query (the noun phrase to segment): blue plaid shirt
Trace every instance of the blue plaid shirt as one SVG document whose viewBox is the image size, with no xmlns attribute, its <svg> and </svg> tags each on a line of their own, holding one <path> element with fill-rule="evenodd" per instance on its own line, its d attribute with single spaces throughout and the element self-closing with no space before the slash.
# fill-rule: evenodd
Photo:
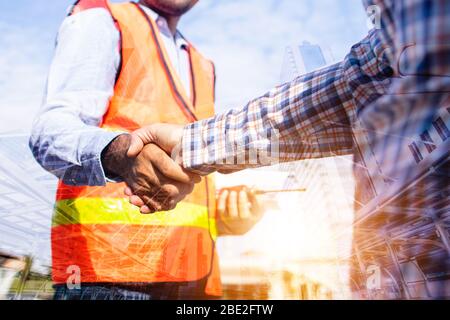
<svg viewBox="0 0 450 320">
<path fill-rule="evenodd" d="M 182 142 L 183 166 L 204 175 L 217 170 L 224 172 L 267 165 L 267 158 L 259 155 L 269 155 L 280 162 L 352 154 L 354 158 L 354 172 L 356 180 L 354 238 L 351 281 L 361 298 L 379 297 L 392 298 L 448 297 L 448 289 L 444 279 L 450 275 L 450 189 L 449 185 L 450 111 L 450 1 L 444 0 L 365 0 L 365 6 L 375 5 L 381 14 L 380 26 L 359 43 L 353 46 L 344 61 L 302 76 L 273 90 L 249 103 L 243 108 L 188 125 L 184 130 Z M 413 290 L 407 279 L 413 278 L 400 264 L 416 262 L 426 277 L 422 280 L 429 286 L 425 295 Z M 379 265 L 383 275 L 388 273 L 394 277 L 383 282 L 381 290 L 366 289 L 368 275 L 366 266 Z"/>
<path fill-rule="evenodd" d="M 183 164 L 187 168 L 206 175 L 214 171 L 237 170 L 262 165 L 262 159 L 258 156 L 255 162 L 249 154 L 271 153 L 274 140 L 279 146 L 279 155 L 277 159 L 281 162 L 339 155 L 354 154 L 376 185 L 406 182 L 414 178 L 418 164 L 434 152 L 448 151 L 449 122 L 450 54 L 450 1 L 388 1 L 374 0 L 365 2 L 366 6 L 377 5 L 381 14 L 381 28 L 372 30 L 366 38 L 351 48 L 350 52 L 342 62 L 299 77 L 293 81 L 275 88 L 263 96 L 252 101 L 241 109 L 235 109 L 221 115 L 191 124 L 185 128 L 183 139 Z"/>
</svg>

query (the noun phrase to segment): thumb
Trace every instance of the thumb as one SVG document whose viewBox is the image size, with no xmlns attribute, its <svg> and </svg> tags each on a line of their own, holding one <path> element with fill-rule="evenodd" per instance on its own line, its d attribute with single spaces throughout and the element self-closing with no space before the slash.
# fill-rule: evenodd
<svg viewBox="0 0 450 320">
<path fill-rule="evenodd" d="M 130 147 L 127 153 L 128 157 L 136 157 L 142 150 L 145 145 L 152 143 L 157 144 L 161 148 L 168 153 L 172 152 L 176 145 L 181 139 L 183 130 L 183 126 L 179 125 L 159 124 L 154 124 L 139 129 L 135 131 L 131 134 L 131 140 Z"/>
<path fill-rule="evenodd" d="M 147 142 L 146 140 L 142 138 L 142 134 L 141 136 L 137 131 L 132 133 L 131 134 L 131 140 L 129 148 L 127 152 L 127 156 L 131 158 L 135 157 L 141 152 L 144 147 L 144 145 L 150 143 L 150 141 Z"/>
</svg>

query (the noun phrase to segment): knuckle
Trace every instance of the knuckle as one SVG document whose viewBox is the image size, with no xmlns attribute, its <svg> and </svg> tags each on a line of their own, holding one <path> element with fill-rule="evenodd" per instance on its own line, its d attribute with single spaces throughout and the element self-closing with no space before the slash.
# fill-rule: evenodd
<svg viewBox="0 0 450 320">
<path fill-rule="evenodd" d="M 169 211 L 175 208 L 176 203 L 173 199 L 167 198 L 162 202 L 162 210 L 167 211 Z"/>
<path fill-rule="evenodd" d="M 174 198 L 178 196 L 179 196 L 180 192 L 178 188 L 176 186 L 168 184 L 163 186 L 162 189 L 165 195 L 170 198 Z"/>
<path fill-rule="evenodd" d="M 195 184 L 189 183 L 188 185 L 187 183 L 186 191 L 187 193 L 191 193 L 193 190 L 195 186 Z"/>
<path fill-rule="evenodd" d="M 171 210 L 175 209 L 177 205 L 176 201 L 172 200 L 171 200 L 169 204 L 170 206 L 170 210 Z"/>
</svg>

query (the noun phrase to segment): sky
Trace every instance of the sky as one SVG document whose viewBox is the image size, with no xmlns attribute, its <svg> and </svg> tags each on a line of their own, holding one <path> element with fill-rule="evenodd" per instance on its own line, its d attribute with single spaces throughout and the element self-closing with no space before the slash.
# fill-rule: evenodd
<svg viewBox="0 0 450 320">
<path fill-rule="evenodd" d="M 249 100 L 263 94 L 281 81 L 280 75 L 286 48 L 307 41 L 329 49 L 336 61 L 343 58 L 351 45 L 363 38 L 367 32 L 366 16 L 360 0 L 201 0 L 196 7 L 183 18 L 179 27 L 183 34 L 206 56 L 216 63 L 218 81 L 216 111 L 222 112 L 228 109 L 242 106 Z M 67 9 L 74 0 L 17 0 L 13 1 L 1 0 L 0 5 L 0 83 L 0 133 L 11 132 L 27 133 L 41 104 L 48 70 L 53 55 L 55 39 L 58 29 L 66 14 Z"/>
</svg>

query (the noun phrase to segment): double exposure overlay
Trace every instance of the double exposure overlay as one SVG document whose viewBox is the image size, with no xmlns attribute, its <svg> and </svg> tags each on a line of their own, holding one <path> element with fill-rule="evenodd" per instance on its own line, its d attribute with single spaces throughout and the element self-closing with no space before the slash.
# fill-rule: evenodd
<svg viewBox="0 0 450 320">
<path fill-rule="evenodd" d="M 450 147 L 450 1 L 323 0 L 204 0 L 78 1 L 20 0 L 0 3 L 0 164 L 0 300 L 241 300 L 397 300 L 450 298 Z"/>
</svg>

